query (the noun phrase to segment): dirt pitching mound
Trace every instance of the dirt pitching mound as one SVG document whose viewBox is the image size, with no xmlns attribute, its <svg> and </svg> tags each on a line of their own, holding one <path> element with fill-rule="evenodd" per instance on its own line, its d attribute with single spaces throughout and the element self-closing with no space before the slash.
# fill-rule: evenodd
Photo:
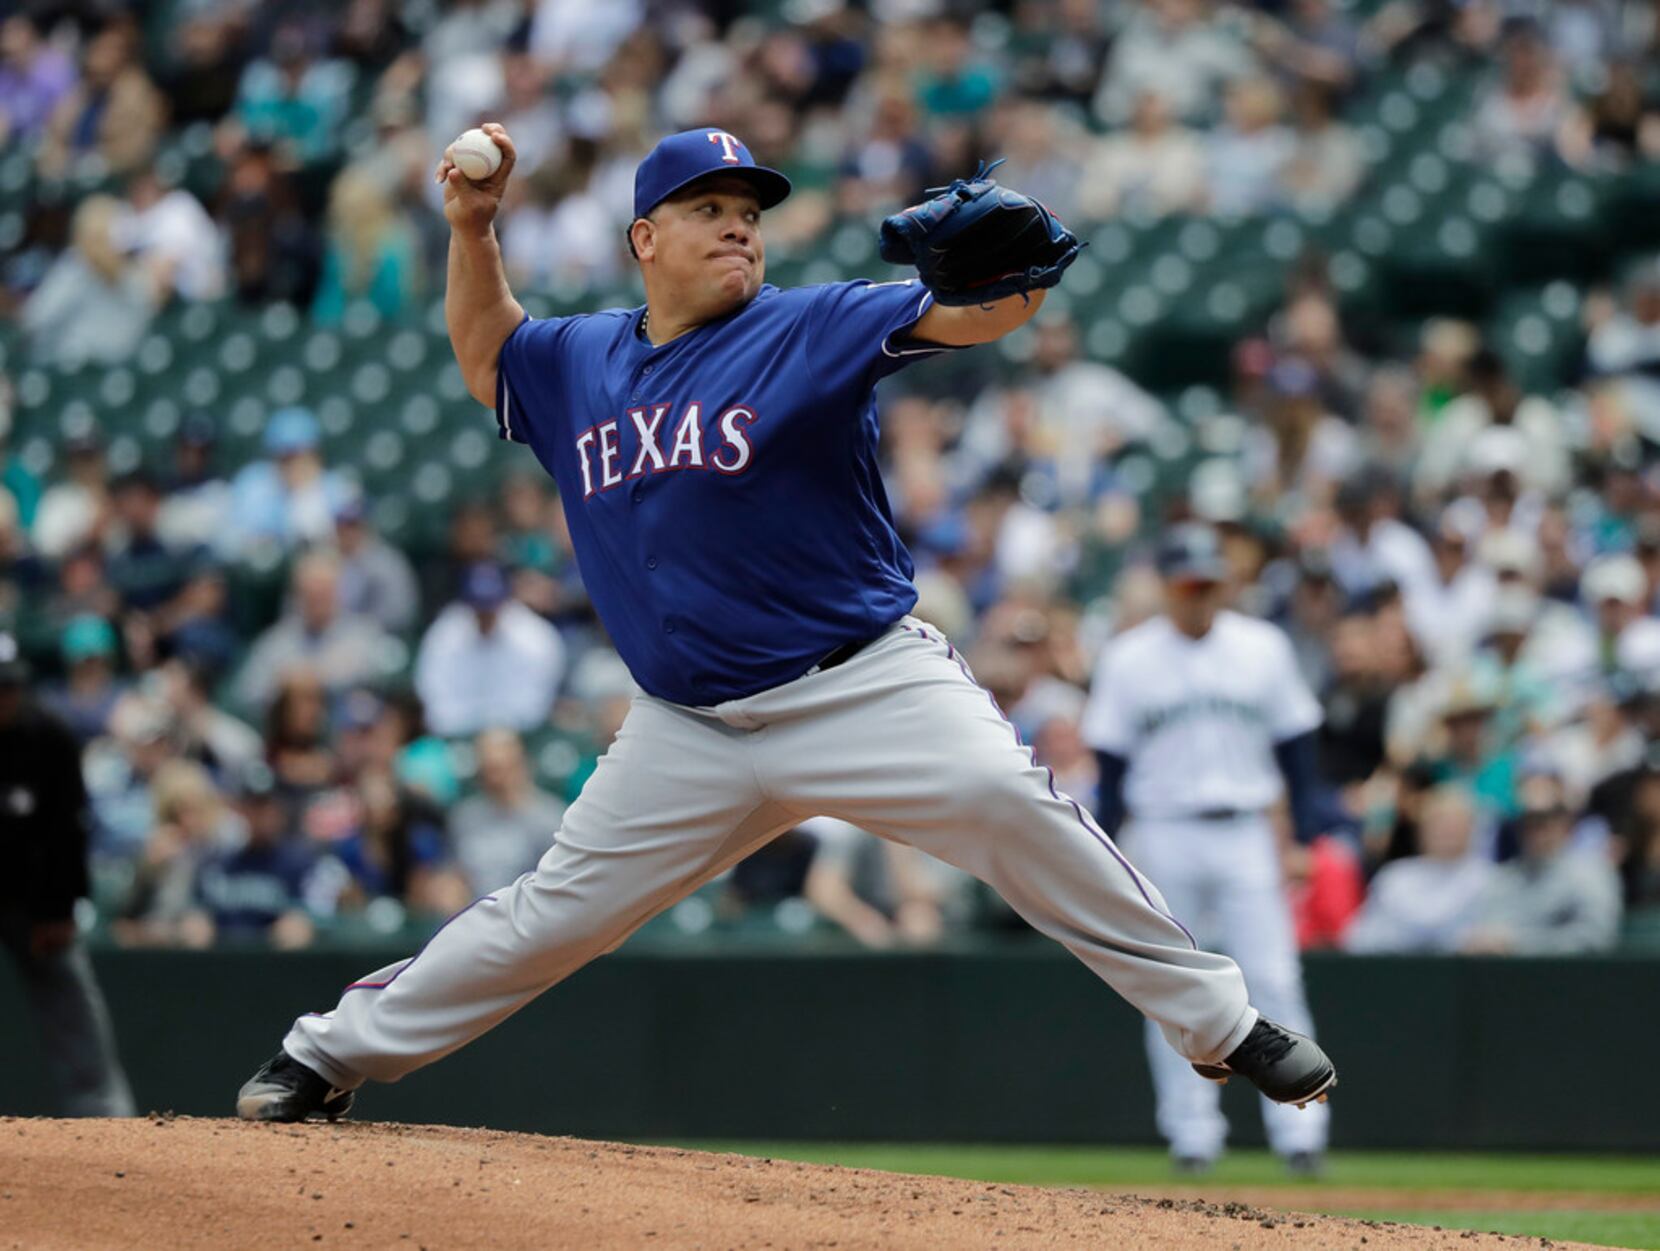
<svg viewBox="0 0 1660 1251">
<path fill-rule="evenodd" d="M 1391 1249 L 1539 1246 L 1541 1240 L 1467 1234 L 1283 1212 L 1250 1205 L 993 1184 L 469 1129 L 362 1123 L 263 1126 L 223 1120 L 154 1116 L 125 1122 L 0 1118 L 0 1248 L 100 1251 L 106 1248 L 399 1248 L 459 1251 L 475 1248 L 1027 1248 L 1046 1247 Z"/>
</svg>

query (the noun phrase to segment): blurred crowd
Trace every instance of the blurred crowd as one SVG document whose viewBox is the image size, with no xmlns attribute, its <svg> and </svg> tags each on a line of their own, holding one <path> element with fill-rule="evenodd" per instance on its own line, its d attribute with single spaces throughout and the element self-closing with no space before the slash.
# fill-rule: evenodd
<svg viewBox="0 0 1660 1251">
<path fill-rule="evenodd" d="M 286 302 L 328 327 L 365 301 L 390 320 L 419 315 L 442 286 L 445 232 L 431 173 L 441 147 L 479 119 L 502 120 L 521 156 L 498 229 L 515 288 L 573 299 L 632 281 L 624 240 L 635 164 L 662 132 L 705 123 L 729 127 L 797 190 L 766 222 L 768 249 L 785 258 L 1002 154 L 1000 176 L 1081 227 L 1118 217 L 1331 212 L 1365 182 L 1367 154 L 1344 105 L 1381 68 L 1427 58 L 1485 73 L 1468 120 L 1481 158 L 1614 170 L 1660 159 L 1656 5 L 1603 0 L 1225 4 L 1196 0 L 787 0 L 761 7 L 721 0 L 46 1 L 0 6 L 0 135 L 44 189 L 0 246 L 0 307 L 35 364 L 127 361 L 164 307 L 201 301 Z M 1291 264 L 1278 308 L 1233 351 L 1231 386 L 1205 424 L 1208 456 L 1155 512 L 1126 452 L 1188 437 L 1167 400 L 1089 354 L 1081 328 L 1058 306 L 1020 335 L 1012 368 L 968 353 L 886 383 L 883 414 L 888 493 L 917 563 L 921 614 L 947 631 L 1066 791 L 1092 804 L 1096 764 L 1077 727 L 1096 656 L 1116 632 L 1159 609 L 1145 542 L 1169 521 L 1197 517 L 1223 529 L 1236 606 L 1282 623 L 1325 710 L 1321 765 L 1357 830 L 1285 850 L 1304 943 L 1367 950 L 1589 952 L 1660 930 L 1660 262 L 1586 296 L 1573 387 L 1530 392 L 1474 324 L 1434 318 L 1402 356 L 1347 323 L 1324 261 Z M 117 942 L 197 945 L 243 937 L 300 947 L 332 928 L 437 918 L 532 867 L 625 711 L 632 687 L 586 603 L 550 484 L 529 462 L 488 497 L 458 501 L 434 549 L 409 552 L 378 532 L 362 486 L 325 456 L 317 415 L 300 406 L 272 413 L 255 454 L 232 463 L 214 410 L 187 414 L 168 462 L 112 468 L 98 420 L 67 424 L 45 482 L 7 444 L 19 398 L 0 374 L 0 624 L 33 660 L 33 689 L 83 744 L 99 920 Z M 954 871 L 831 821 L 782 838 L 672 920 L 688 931 L 759 912 L 788 930 L 832 924 L 877 947 L 1016 923 Z"/>
<path fill-rule="evenodd" d="M 774 251 L 813 240 L 843 217 L 868 221 L 971 169 L 980 153 L 1006 155 L 1002 176 L 1081 226 L 1121 214 L 1310 212 L 1341 206 L 1365 176 L 1365 143 L 1343 119 L 1344 102 L 1377 66 L 1418 56 L 1495 69 L 1471 117 L 1478 159 L 1543 158 L 1590 170 L 1651 158 L 1660 150 L 1660 115 L 1642 71 L 1656 38 L 1653 5 L 1602 0 L 1395 0 L 1360 15 L 1331 0 L 1226 5 L 1204 0 L 783 0 L 760 9 L 726 0 L 354 0 L 341 4 L 198 0 L 138 6 L 107 0 L 15 2 L 0 31 L 0 136 L 32 153 L 37 176 L 99 194 L 46 197 L 11 233 L 0 293 L 44 358 L 124 360 L 156 308 L 172 299 L 288 300 L 330 324 L 357 298 L 392 316 L 441 283 L 445 233 L 430 172 L 443 145 L 481 117 L 504 121 L 521 156 L 500 234 L 515 283 L 578 293 L 629 279 L 625 240 L 634 166 L 663 131 L 714 123 L 742 133 L 760 161 L 785 170 L 797 192 L 767 223 Z"/>
</svg>

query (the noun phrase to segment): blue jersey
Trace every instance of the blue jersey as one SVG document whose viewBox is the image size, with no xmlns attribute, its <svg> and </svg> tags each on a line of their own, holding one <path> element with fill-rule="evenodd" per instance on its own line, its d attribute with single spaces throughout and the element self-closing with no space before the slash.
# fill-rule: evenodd
<svg viewBox="0 0 1660 1251">
<path fill-rule="evenodd" d="M 557 482 L 584 584 L 617 649 L 643 690 L 673 702 L 701 707 L 754 693 L 799 677 L 832 649 L 879 633 L 914 606 L 913 565 L 895 529 L 878 468 L 875 383 L 908 362 L 945 349 L 904 337 L 929 306 L 932 298 L 916 281 L 893 283 L 852 282 L 784 290 L 767 285 L 743 308 L 657 347 L 638 335 L 642 309 L 522 322 L 504 343 L 498 362 L 497 417 L 503 437 L 526 443 Z"/>
</svg>

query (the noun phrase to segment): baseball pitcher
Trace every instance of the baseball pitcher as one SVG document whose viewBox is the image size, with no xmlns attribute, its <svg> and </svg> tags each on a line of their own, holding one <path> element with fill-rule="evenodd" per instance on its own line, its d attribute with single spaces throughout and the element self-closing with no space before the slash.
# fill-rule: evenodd
<svg viewBox="0 0 1660 1251">
<path fill-rule="evenodd" d="M 1313 745 L 1322 710 L 1298 673 L 1289 639 L 1273 624 L 1220 608 L 1226 573 L 1216 533 L 1203 525 L 1187 525 L 1172 531 L 1159 551 L 1166 611 L 1112 639 L 1100 659 L 1082 727 L 1101 764 L 1100 812 L 1102 827 L 1115 831 L 1128 809 L 1124 843 L 1178 913 L 1211 928 L 1243 970 L 1254 1000 L 1277 1019 L 1307 1033 L 1310 1028 L 1290 912 L 1281 877 L 1278 842 L 1265 813 L 1288 788 L 1294 822 L 1306 837 L 1326 827 Z M 1217 1086 L 1192 1072 L 1188 1059 L 1155 1030 L 1146 1038 L 1161 1133 L 1169 1143 L 1177 1170 L 1193 1176 L 1207 1171 L 1222 1151 L 1226 1130 Z M 1323 1106 L 1301 1117 L 1275 1102 L 1264 1103 L 1269 1142 L 1296 1174 L 1320 1171 L 1329 1118 Z"/>
<path fill-rule="evenodd" d="M 489 124 L 502 164 L 475 183 L 446 154 L 437 169 L 451 231 L 446 310 L 452 344 L 471 394 L 495 410 L 502 437 L 525 444 L 557 483 L 585 586 L 642 692 L 536 869 L 455 915 L 420 952 L 350 984 L 331 1011 L 303 1015 L 237 1098 L 240 1116 L 271 1121 L 342 1116 L 365 1080 L 390 1082 L 463 1046 L 783 830 L 821 813 L 925 850 L 980 877 L 1150 1018 L 1185 1059 L 1246 1076 L 1276 1101 L 1320 1099 L 1336 1077 L 1319 1046 L 1258 1016 L 1234 963 L 1198 948 L 1159 895 L 1080 806 L 1056 790 L 945 637 L 913 615 L 912 563 L 895 530 L 878 469 L 876 382 L 912 361 L 1003 336 L 1027 321 L 1077 252 L 1078 242 L 1039 204 L 977 175 L 882 224 L 882 255 L 919 264 L 924 281 L 839 283 L 783 290 L 766 284 L 762 218 L 791 188 L 730 133 L 705 128 L 667 136 L 638 166 L 629 243 L 645 283 L 646 305 L 555 319 L 529 319 L 509 290 L 492 224 L 515 159 L 509 135 Z"/>
</svg>

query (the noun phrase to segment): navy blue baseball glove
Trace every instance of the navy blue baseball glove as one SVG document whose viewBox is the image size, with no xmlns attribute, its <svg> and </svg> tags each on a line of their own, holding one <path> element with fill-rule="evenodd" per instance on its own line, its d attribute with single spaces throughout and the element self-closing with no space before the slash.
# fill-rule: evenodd
<svg viewBox="0 0 1660 1251">
<path fill-rule="evenodd" d="M 971 179 L 958 179 L 945 188 L 929 189 L 930 199 L 885 219 L 880 229 L 880 256 L 891 263 L 915 265 L 923 282 L 941 305 L 965 306 L 990 303 L 1006 297 L 1056 285 L 1084 245 L 1038 201 L 997 184 L 989 175 L 1001 161 L 979 167 Z"/>
</svg>

